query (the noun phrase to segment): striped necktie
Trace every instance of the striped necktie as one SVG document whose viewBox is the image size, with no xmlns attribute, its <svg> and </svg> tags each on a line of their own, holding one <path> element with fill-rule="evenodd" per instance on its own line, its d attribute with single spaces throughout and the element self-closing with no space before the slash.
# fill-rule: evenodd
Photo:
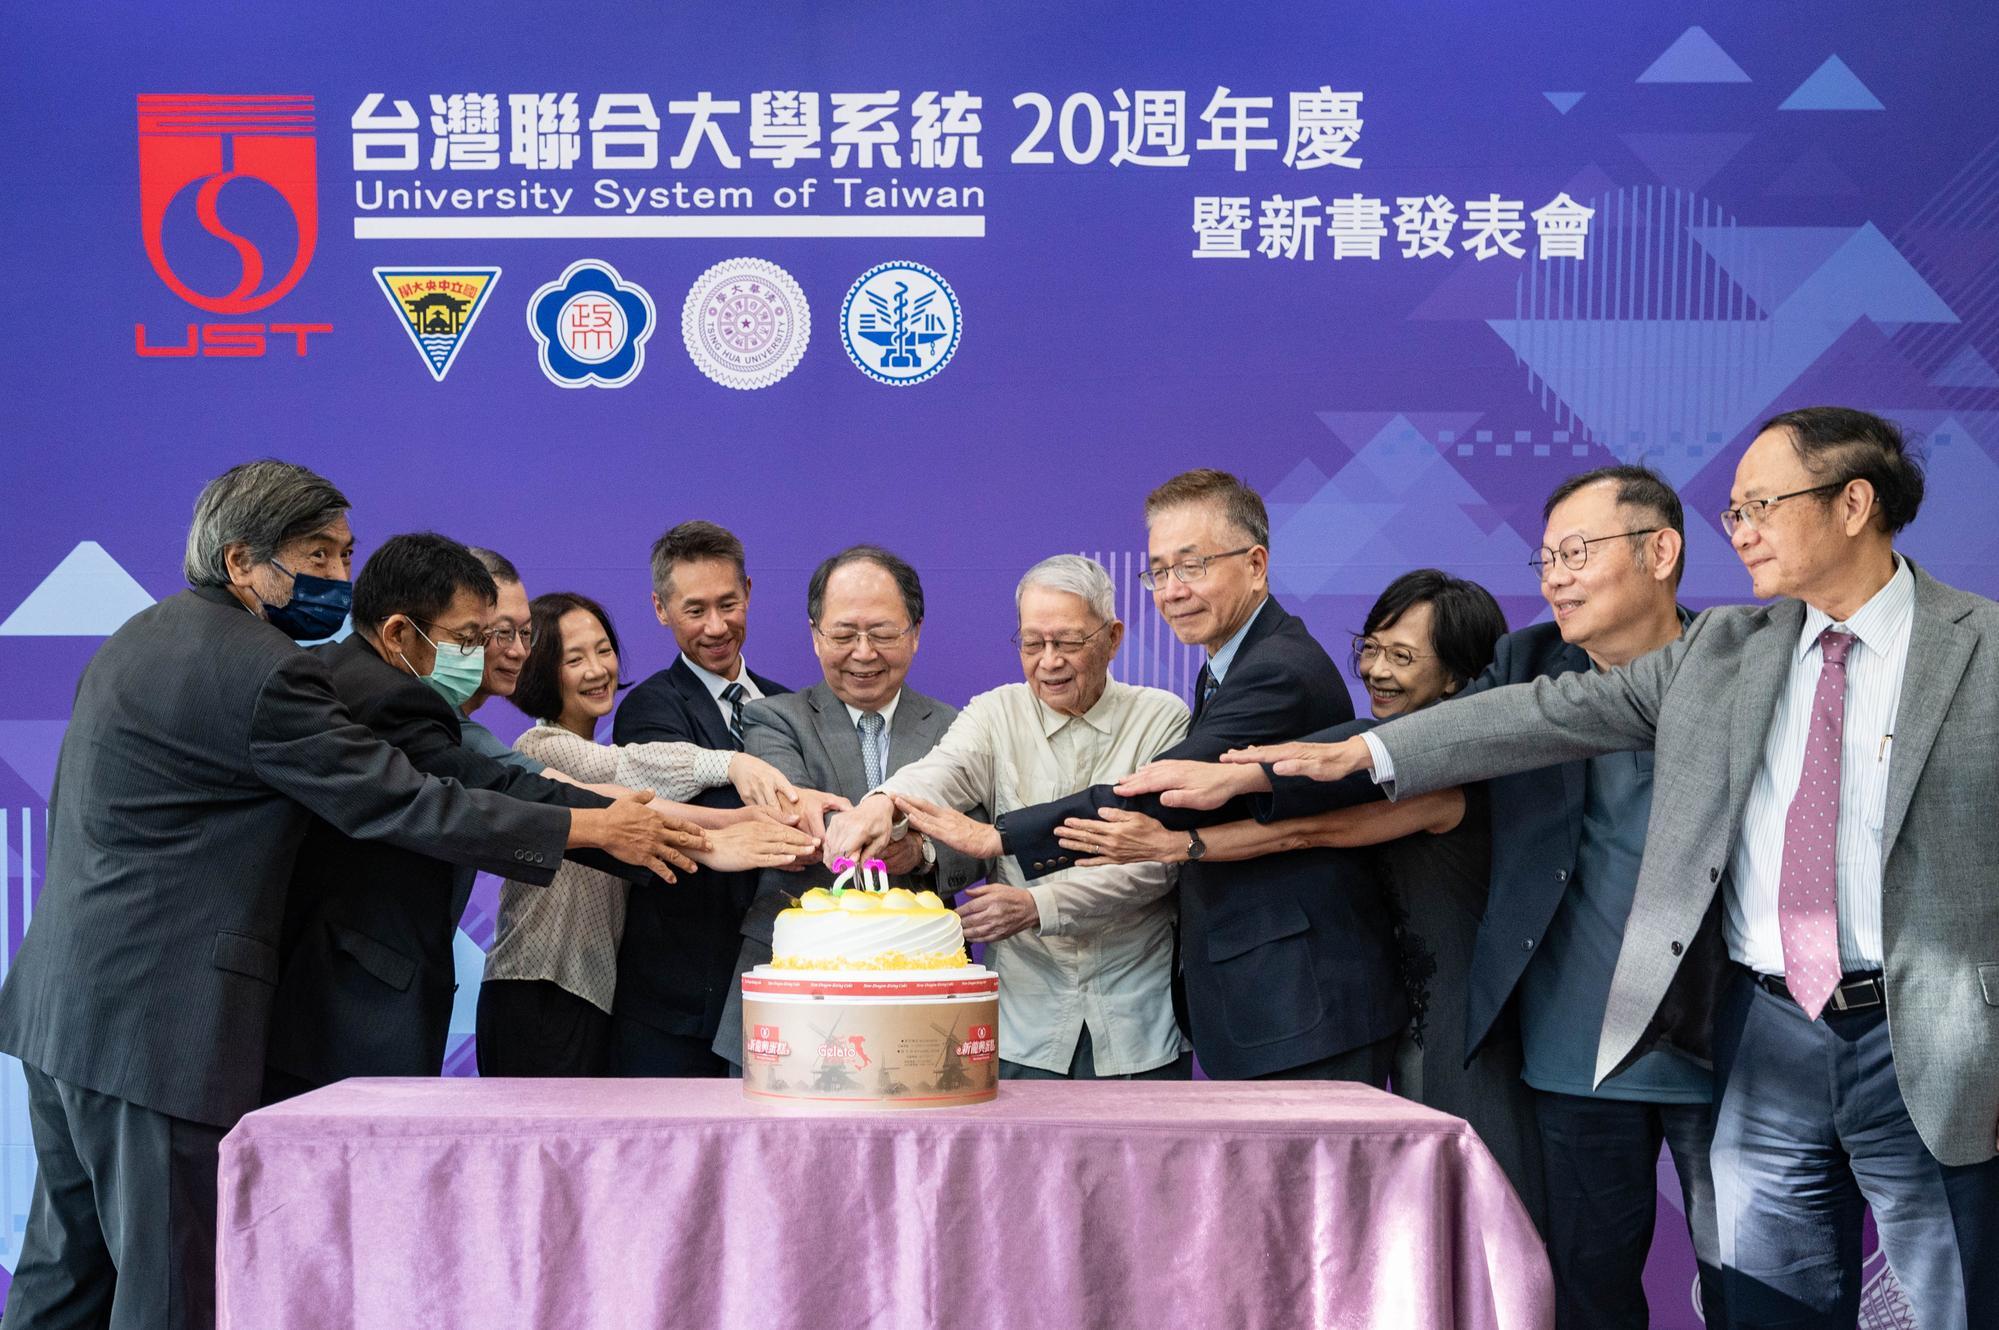
<svg viewBox="0 0 1999 1330">
<path fill-rule="evenodd" d="M 743 712 L 747 691 L 740 682 L 731 682 L 722 691 L 719 697 L 730 705 L 730 712 L 728 726 L 739 749 L 743 742 Z"/>
</svg>

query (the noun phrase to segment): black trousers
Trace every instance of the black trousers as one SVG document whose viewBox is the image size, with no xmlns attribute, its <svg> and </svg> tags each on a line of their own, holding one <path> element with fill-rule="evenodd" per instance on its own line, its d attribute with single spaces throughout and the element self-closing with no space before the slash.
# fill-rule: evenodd
<svg viewBox="0 0 1999 1330">
<path fill-rule="evenodd" d="M 713 1038 L 672 1034 L 628 1017 L 613 1016 L 611 1028 L 611 1074 L 621 1077 L 699 1078 L 741 1076 L 741 1069 L 712 1051 Z"/>
<path fill-rule="evenodd" d="M 609 1075 L 611 1015 L 553 982 L 542 980 L 491 980 L 481 984 L 477 1005 L 476 1052 L 481 1077 L 600 1077 Z"/>
<path fill-rule="evenodd" d="M 57 1080 L 24 1063 L 30 1120 L 38 1166 L 25 1234 L 3 1315 L 6 1326 L 36 1330 L 208 1330 L 215 1320 L 215 1245 L 218 1155 L 224 1128 L 181 1119 Z"/>
<path fill-rule="evenodd" d="M 1711 1330 L 1725 1330 L 1730 1324 L 1721 1275 L 1713 1174 L 1709 1158 L 1715 1119 L 1712 1103 L 1665 1104 L 1534 1091 L 1547 1191 L 1549 1256 L 1556 1287 L 1557 1330 L 1645 1330 L 1650 1320 L 1642 1276 L 1653 1239 L 1658 1201 L 1657 1165 L 1662 1145 L 1671 1151 L 1697 1261 L 1703 1322 Z"/>
</svg>

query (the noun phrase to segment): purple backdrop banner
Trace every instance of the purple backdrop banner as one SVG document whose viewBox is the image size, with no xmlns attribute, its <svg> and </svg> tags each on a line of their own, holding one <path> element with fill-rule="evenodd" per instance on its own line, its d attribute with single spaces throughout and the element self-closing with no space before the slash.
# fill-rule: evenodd
<svg viewBox="0 0 1999 1330">
<path fill-rule="evenodd" d="M 1983 89 L 1999 16 L 1934 1 L 1724 12 L 1674 1 L 1623 14 L 1556 0 L 1464 6 L 929 4 L 356 4 L 334 8 L 13 6 L 0 19 L 0 239 L 17 291 L 0 339 L 0 662 L 5 956 L 32 918 L 54 762 L 76 677 L 98 642 L 134 611 L 177 589 L 186 516 L 200 484 L 238 460 L 274 454 L 323 470 L 351 495 L 362 556 L 386 533 L 430 527 L 510 554 L 533 592 L 573 588 L 604 599 L 624 626 L 631 678 L 671 659 L 647 603 L 646 547 L 668 524 L 708 516 L 744 536 L 755 586 L 749 659 L 787 682 L 813 679 L 803 582 L 824 554 L 861 538 L 890 544 L 922 570 L 932 608 L 912 682 L 953 701 L 1013 677 L 1010 589 L 1025 565 L 1055 551 L 1095 553 L 1117 575 L 1131 635 L 1118 674 L 1186 692 L 1198 661 L 1165 633 L 1136 582 L 1144 491 L 1193 464 L 1241 471 L 1271 503 L 1275 592 L 1336 645 L 1390 577 L 1429 564 L 1484 581 L 1520 626 L 1542 613 L 1528 559 L 1543 494 L 1571 470 L 1642 459 L 1676 483 L 1690 507 L 1688 603 L 1744 599 L 1748 584 L 1713 520 L 1754 423 L 1777 409 L 1833 400 L 1891 414 L 1924 438 L 1933 490 L 1906 546 L 1947 582 L 1999 592 L 1990 504 L 1999 484 L 1999 116 Z M 18 1071 L 0 1076 L 0 1262 L 17 1250 L 33 1169 Z M 1676 1187 L 1664 1186 L 1652 1274 L 1659 1326 L 1697 1325 Z M 455 1071 L 469 1071 L 470 997 L 492 925 L 490 887 L 465 919 Z M 1874 1261 L 1864 1325 L 1895 1325 L 1903 1304 Z"/>
</svg>

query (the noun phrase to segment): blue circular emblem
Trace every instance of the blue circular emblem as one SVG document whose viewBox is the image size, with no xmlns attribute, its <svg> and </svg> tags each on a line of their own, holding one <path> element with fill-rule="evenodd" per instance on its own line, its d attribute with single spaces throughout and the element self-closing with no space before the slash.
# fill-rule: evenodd
<svg viewBox="0 0 1999 1330">
<path fill-rule="evenodd" d="M 841 311 L 842 342 L 854 364 L 872 379 L 894 386 L 911 386 L 933 377 L 950 361 L 959 344 L 962 322 L 960 306 L 952 288 L 937 272 L 908 260 L 880 264 L 863 274 L 848 290 Z"/>
<path fill-rule="evenodd" d="M 539 288 L 527 304 L 528 325 L 538 344 L 541 369 L 551 381 L 565 388 L 623 387 L 643 369 L 645 344 L 657 322 L 651 296 L 639 285 L 624 280 L 613 266 L 603 261 L 588 259 L 572 263 L 558 279 Z"/>
</svg>

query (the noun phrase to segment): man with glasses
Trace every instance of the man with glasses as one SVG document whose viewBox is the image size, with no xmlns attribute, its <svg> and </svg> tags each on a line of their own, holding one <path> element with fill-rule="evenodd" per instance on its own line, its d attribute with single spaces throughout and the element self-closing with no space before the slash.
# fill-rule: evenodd
<svg viewBox="0 0 1999 1330">
<path fill-rule="evenodd" d="M 435 1076 L 443 1069 L 455 984 L 453 945 L 463 903 L 459 875 L 449 863 L 408 850 L 352 838 L 322 821 L 308 829 L 294 868 L 280 939 L 279 972 L 266 1055 L 265 1100 L 273 1102 L 353 1075 Z M 606 807 L 611 799 L 575 785 L 544 779 L 462 747 L 462 706 L 480 686 L 498 587 L 469 549 L 442 536 L 428 533 L 390 537 L 354 579 L 352 636 L 319 650 L 338 695 L 358 722 L 401 751 L 418 770 L 530 802 L 576 808 Z M 645 884 L 652 876 L 579 851 L 577 857 Z M 705 849 L 705 837 L 693 826 L 679 823 L 684 849 Z"/>
<path fill-rule="evenodd" d="M 824 560 L 812 574 L 807 589 L 807 622 L 824 680 L 803 690 L 757 701 L 744 710 L 745 750 L 775 766 L 794 785 L 858 801 L 891 774 L 934 748 L 958 714 L 955 708 L 906 686 L 906 678 L 919 646 L 925 611 L 923 587 L 914 567 L 880 546 L 863 544 L 844 549 Z M 915 890 L 933 890 L 946 899 L 985 875 L 986 866 L 904 827 L 882 855 L 892 879 Z M 770 961 L 773 921 L 801 885 L 794 873 L 766 869 L 741 928 L 742 942 L 737 974 Z M 712 1046 L 715 1054 L 739 1065 L 742 1053 L 740 986 L 733 984 Z"/>
<path fill-rule="evenodd" d="M 1859 1309 L 1862 1211 L 1871 1207 L 1883 1250 L 1920 1327 L 1987 1325 L 1999 1298 L 1999 1170 L 1999 897 L 1990 880 L 1999 851 L 1999 605 L 1938 583 L 1893 547 L 1923 499 L 1923 476 L 1895 425 L 1863 411 L 1818 406 L 1768 420 L 1738 463 L 1724 525 L 1765 606 L 1723 607 L 1699 615 L 1681 640 L 1622 669 L 1546 680 L 1454 704 L 1451 717 L 1401 719 L 1356 742 L 1286 745 L 1231 756 L 1262 773 L 1336 781 L 1365 768 L 1400 795 L 1544 763 L 1654 748 L 1661 787 L 1599 1039 L 1594 1073 L 1601 1081 L 1659 1045 L 1713 1058 L 1717 1083 L 1714 1171 L 1727 1302 L 1735 1325 L 1852 1326 Z"/>
<path fill-rule="evenodd" d="M 1063 554 L 1029 568 L 1016 588 L 1018 660 L 1025 680 L 975 696 L 934 749 L 894 773 L 829 828 L 829 843 L 848 853 L 871 844 L 890 844 L 899 815 L 949 845 L 994 836 L 982 810 L 1007 811 L 1116 777 L 1181 740 L 1188 725 L 1188 707 L 1169 692 L 1112 681 L 1108 672 L 1123 639 L 1110 575 L 1094 560 Z M 1030 874 L 1016 859 L 998 858 L 988 883 L 971 889 L 959 909 L 968 941 L 986 944 L 985 961 L 1000 974 L 1000 1076 L 1010 1079 L 1188 1078 L 1192 1066 L 1172 1008 L 1171 981 L 1174 944 L 1173 869 L 1155 863 Z"/>
<path fill-rule="evenodd" d="M 1029 881 L 1069 868 L 1074 858 L 1055 833 L 1067 817 L 1094 818 L 1103 806 L 1135 807 L 1188 834 L 1191 860 L 1180 877 L 1181 966 L 1193 1045 L 1204 1071 L 1219 1079 L 1283 1077 L 1387 1082 L 1396 1036 L 1408 1020 L 1388 901 L 1365 859 L 1355 851 L 1312 848 L 1231 863 L 1202 863 L 1198 826 L 1249 816 L 1247 804 L 1194 815 L 1151 799 L 1124 801 L 1107 784 L 1010 811 L 988 832 L 957 845 L 971 853 L 1010 854 Z M 1352 702 L 1337 666 L 1306 628 L 1268 595 L 1269 527 L 1263 500 L 1236 476 L 1206 468 L 1177 475 L 1147 496 L 1148 566 L 1142 579 L 1176 638 L 1205 651 L 1188 736 L 1161 756 L 1175 765 L 1213 760 L 1225 750 L 1315 730 L 1353 719 Z"/>
</svg>

